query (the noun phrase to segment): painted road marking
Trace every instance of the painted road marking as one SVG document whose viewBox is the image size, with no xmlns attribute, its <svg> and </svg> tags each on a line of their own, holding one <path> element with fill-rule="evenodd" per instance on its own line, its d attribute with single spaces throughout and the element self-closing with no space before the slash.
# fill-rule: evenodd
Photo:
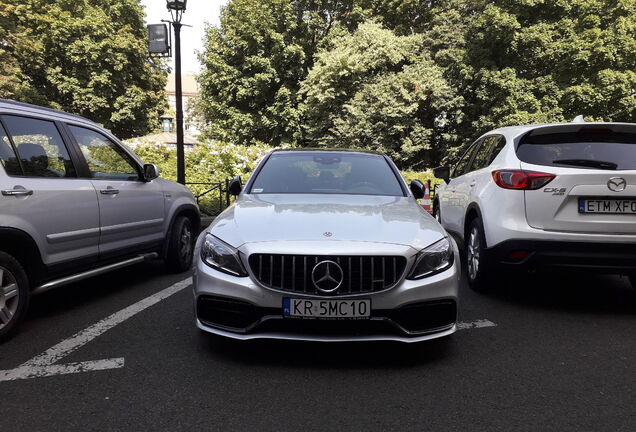
<svg viewBox="0 0 636 432">
<path fill-rule="evenodd" d="M 123 309 L 81 331 L 14 369 L 0 371 L 0 382 L 14 380 L 76 373 L 90 371 L 120 368 L 124 366 L 124 358 L 118 358 L 67 364 L 54 364 L 58 361 L 80 348 L 107 331 L 146 309 L 184 289 L 192 284 L 192 278 L 187 278 L 134 304 Z"/>
<path fill-rule="evenodd" d="M 460 330 L 479 328 L 489 327 L 493 327 L 498 325 L 486 319 L 480 319 L 482 320 L 478 320 L 470 322 L 461 322 L 457 323 L 457 329 Z"/>
</svg>

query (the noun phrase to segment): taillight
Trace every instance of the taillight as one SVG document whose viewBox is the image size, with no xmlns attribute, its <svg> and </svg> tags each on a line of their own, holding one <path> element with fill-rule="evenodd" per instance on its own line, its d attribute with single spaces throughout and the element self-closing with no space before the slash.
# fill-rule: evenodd
<svg viewBox="0 0 636 432">
<path fill-rule="evenodd" d="M 556 177 L 555 175 L 547 173 L 523 170 L 497 170 L 492 172 L 493 179 L 498 186 L 506 189 L 529 190 L 536 190 L 546 185 Z"/>
</svg>

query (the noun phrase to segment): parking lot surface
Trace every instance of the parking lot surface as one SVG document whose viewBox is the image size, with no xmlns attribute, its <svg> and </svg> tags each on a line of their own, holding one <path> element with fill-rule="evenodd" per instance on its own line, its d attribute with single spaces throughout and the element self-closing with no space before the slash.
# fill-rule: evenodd
<svg viewBox="0 0 636 432">
<path fill-rule="evenodd" d="M 186 275 L 167 274 L 159 263 L 147 263 L 46 293 L 33 299 L 31 310 L 18 336 L 0 346 L 0 429 L 4 431 L 70 430 L 347 430 L 558 430 L 633 431 L 636 426 L 636 294 L 624 278 L 611 276 L 553 275 L 508 279 L 493 294 L 481 295 L 461 286 L 460 320 L 464 327 L 448 339 L 413 345 L 390 343 L 308 343 L 277 341 L 236 342 L 203 335 L 194 327 L 191 287 Z"/>
</svg>

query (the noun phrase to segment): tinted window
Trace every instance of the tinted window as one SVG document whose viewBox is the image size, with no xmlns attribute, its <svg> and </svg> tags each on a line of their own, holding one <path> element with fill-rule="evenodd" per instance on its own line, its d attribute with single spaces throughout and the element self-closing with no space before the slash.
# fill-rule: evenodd
<svg viewBox="0 0 636 432">
<path fill-rule="evenodd" d="M 498 136 L 496 141 L 494 143 L 490 152 L 487 165 L 490 165 L 502 150 L 506 143 L 506 139 L 502 136 Z"/>
<path fill-rule="evenodd" d="M 8 175 L 21 175 L 22 171 L 17 158 L 10 141 L 6 133 L 0 124 L 0 161 L 5 170 Z"/>
<path fill-rule="evenodd" d="M 264 193 L 290 193 L 301 194 L 305 193 L 350 194 L 405 196 L 396 176 L 384 157 L 378 155 L 354 154 L 339 152 L 300 152 L 296 153 L 275 153 L 271 155 L 256 177 L 250 192 L 255 194 Z"/>
<path fill-rule="evenodd" d="M 475 150 L 481 141 L 480 141 L 473 144 L 464 154 L 460 160 L 456 165 L 454 169 L 452 177 L 457 177 L 462 175 L 467 172 L 468 165 Z"/>
<path fill-rule="evenodd" d="M 25 176 L 44 177 L 75 177 L 76 173 L 68 152 L 54 122 L 16 116 L 4 116 L 3 119 L 10 135 L 16 147 L 19 159 Z"/>
<path fill-rule="evenodd" d="M 101 179 L 128 180 L 139 180 L 139 175 L 137 168 L 137 164 L 117 145 L 103 135 L 89 129 L 75 126 L 68 126 L 78 142 L 80 148 L 87 162 L 92 178 Z"/>
<path fill-rule="evenodd" d="M 588 128 L 577 132 L 545 134 L 528 134 L 521 139 L 517 149 L 517 154 L 520 160 L 529 163 L 541 165 L 581 168 L 636 169 L 636 133 L 614 132 L 608 129 L 594 129 Z"/>
<path fill-rule="evenodd" d="M 471 170 L 478 170 L 487 166 L 488 164 L 488 158 L 493 144 L 498 137 L 493 136 L 489 136 L 484 139 L 481 145 L 477 151 L 474 159 L 472 165 Z"/>
</svg>

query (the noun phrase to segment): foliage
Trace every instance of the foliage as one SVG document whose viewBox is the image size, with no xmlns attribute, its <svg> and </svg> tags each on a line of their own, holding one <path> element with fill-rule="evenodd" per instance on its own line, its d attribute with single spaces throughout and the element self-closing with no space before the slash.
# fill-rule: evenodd
<svg viewBox="0 0 636 432">
<path fill-rule="evenodd" d="M 591 120 L 636 121 L 636 2 L 630 0 L 345 0 L 335 1 L 265 0 L 231 0 L 222 13 L 221 27 L 210 28 L 203 58 L 204 70 L 201 83 L 204 96 L 197 108 L 205 123 L 207 136 L 243 144 L 261 141 L 275 146 L 285 142 L 306 146 L 325 145 L 357 146 L 388 151 L 403 168 L 435 165 L 454 159 L 464 146 L 489 129 L 507 125 L 569 120 L 581 113 Z"/>
<path fill-rule="evenodd" d="M 60 109 L 84 116 L 104 125 L 122 138 L 144 135 L 157 126 L 160 113 L 165 107 L 165 69 L 149 61 L 147 51 L 147 39 L 143 10 L 138 0 L 60 0 L 53 2 L 45 0 L 0 0 L 0 75 L 0 96 Z"/>
<path fill-rule="evenodd" d="M 444 151 L 443 138 L 450 132 L 449 125 L 460 118 L 461 100 L 443 77 L 443 70 L 431 60 L 421 35 L 398 36 L 376 23 L 364 23 L 352 34 L 347 32 L 334 38 L 329 49 L 318 54 L 316 62 L 301 87 L 301 92 L 305 97 L 303 108 L 307 144 L 324 146 L 371 149 L 385 152 L 394 159 L 399 166 L 415 166 L 438 159 L 437 154 Z"/>
<path fill-rule="evenodd" d="M 204 52 L 199 56 L 204 69 L 199 78 L 201 92 L 196 108 L 204 137 L 247 145 L 257 142 L 263 142 L 272 145 L 295 142 L 301 133 L 300 126 L 298 91 L 300 84 L 313 62 L 313 58 L 321 42 L 339 22 L 351 28 L 364 17 L 364 10 L 353 0 L 330 1 L 326 0 L 234 0 L 222 9 L 220 27 L 208 27 Z"/>
<path fill-rule="evenodd" d="M 210 183 L 225 182 L 226 178 L 241 176 L 244 183 L 265 154 L 274 148 L 260 144 L 249 146 L 216 142 L 205 143 L 186 150 L 185 155 L 187 182 L 192 183 Z M 126 141 L 126 145 L 134 151 L 144 162 L 156 164 L 159 168 L 162 177 L 172 180 L 176 180 L 176 147 L 169 146 L 143 138 L 139 138 Z M 218 201 L 219 193 L 217 191 L 204 195 L 201 200 L 201 206 L 208 212 L 218 211 Z M 187 185 L 195 195 L 201 194 L 210 189 L 211 185 Z"/>
</svg>

